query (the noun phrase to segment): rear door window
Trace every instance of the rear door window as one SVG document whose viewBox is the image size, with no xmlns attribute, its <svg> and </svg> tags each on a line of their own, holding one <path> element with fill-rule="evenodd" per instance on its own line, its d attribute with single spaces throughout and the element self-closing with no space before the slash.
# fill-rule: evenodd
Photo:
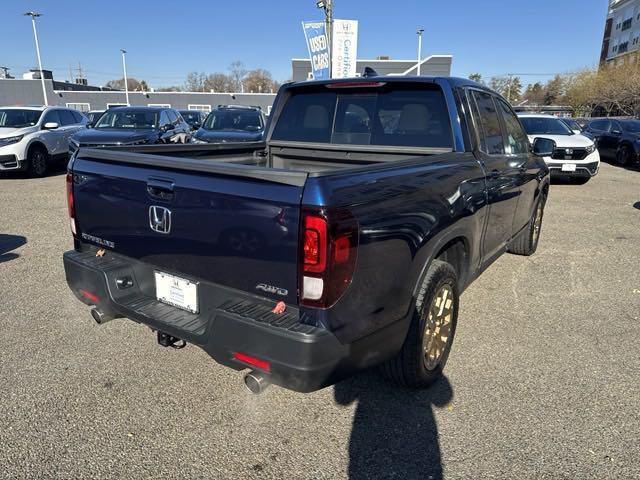
<svg viewBox="0 0 640 480">
<path fill-rule="evenodd" d="M 328 88 L 324 85 L 312 88 L 293 89 L 277 121 L 272 136 L 273 140 L 354 145 L 365 145 L 452 148 L 452 136 L 449 116 L 443 93 L 437 85 L 417 85 L 388 83 L 372 88 Z"/>
<path fill-rule="evenodd" d="M 477 107 L 477 113 L 479 116 L 479 122 L 482 127 L 480 135 L 481 150 L 490 155 L 504 154 L 504 142 L 499 117 L 492 96 L 488 93 L 475 90 L 471 90 L 472 97 L 475 99 Z"/>
</svg>

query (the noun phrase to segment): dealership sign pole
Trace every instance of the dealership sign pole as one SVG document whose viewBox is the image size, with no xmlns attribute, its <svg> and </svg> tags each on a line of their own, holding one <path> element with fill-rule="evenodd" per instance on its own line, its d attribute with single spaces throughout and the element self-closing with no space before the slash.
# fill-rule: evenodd
<svg viewBox="0 0 640 480">
<path fill-rule="evenodd" d="M 302 24 L 310 57 L 312 74 L 315 80 L 324 80 L 330 78 L 330 65 L 329 40 L 328 42 L 326 27 L 324 22 L 303 22 Z"/>
<path fill-rule="evenodd" d="M 332 70 L 331 75 L 332 78 L 341 78 L 354 77 L 356 73 L 357 45 L 358 33 L 358 21 L 354 20 L 340 20 L 336 19 L 333 23 L 331 54 L 332 54 L 331 65 Z"/>
</svg>

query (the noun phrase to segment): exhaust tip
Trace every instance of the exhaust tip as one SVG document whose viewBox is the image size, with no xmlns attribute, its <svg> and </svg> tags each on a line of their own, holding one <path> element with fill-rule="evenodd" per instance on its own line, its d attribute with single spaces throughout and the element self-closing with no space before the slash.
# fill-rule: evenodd
<svg viewBox="0 0 640 480">
<path fill-rule="evenodd" d="M 245 386 L 251 393 L 256 395 L 261 393 L 268 387 L 270 383 L 266 377 L 266 376 L 259 372 L 255 371 L 251 371 L 244 376 L 244 382 Z"/>
<path fill-rule="evenodd" d="M 110 315 L 109 315 L 95 307 L 90 310 L 91 315 L 96 323 L 100 325 L 116 318 Z"/>
</svg>

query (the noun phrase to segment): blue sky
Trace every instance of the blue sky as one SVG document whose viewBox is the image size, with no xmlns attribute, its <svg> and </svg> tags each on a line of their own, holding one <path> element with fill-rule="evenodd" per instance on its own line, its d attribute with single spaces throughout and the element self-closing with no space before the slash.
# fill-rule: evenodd
<svg viewBox="0 0 640 480">
<path fill-rule="evenodd" d="M 28 10 L 37 10 L 44 14 L 38 21 L 43 67 L 53 69 L 57 79 L 67 79 L 70 65 L 76 68 L 80 61 L 92 85 L 122 76 L 119 48 L 127 48 L 128 75 L 146 79 L 152 87 L 182 84 L 189 71 L 224 72 L 233 60 L 242 60 L 247 68 L 266 68 L 280 81 L 290 77 L 290 58 L 308 56 L 300 21 L 323 19 L 313 0 L 227 1 L 211 0 L 150 1 L 40 0 L 1 0 L 0 5 L 0 28 L 3 33 L 0 64 L 10 66 L 13 74 L 20 74 L 36 63 L 30 19 L 20 15 Z M 598 61 L 608 0 L 398 0 L 394 2 L 355 0 L 335 0 L 335 17 L 360 20 L 359 58 L 373 58 L 378 55 L 389 55 L 395 59 L 416 58 L 416 27 L 425 28 L 423 51 L 425 56 L 436 53 L 453 55 L 452 75 L 463 76 L 479 71 L 484 77 L 509 73 L 560 73 L 596 65 Z M 523 84 L 547 79 L 543 76 L 523 76 Z"/>
</svg>

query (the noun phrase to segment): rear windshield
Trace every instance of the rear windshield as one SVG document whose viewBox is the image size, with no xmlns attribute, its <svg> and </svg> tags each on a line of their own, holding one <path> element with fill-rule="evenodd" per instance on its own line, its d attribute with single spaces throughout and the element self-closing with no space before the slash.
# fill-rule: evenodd
<svg viewBox="0 0 640 480">
<path fill-rule="evenodd" d="M 338 88 L 330 89 L 323 85 L 311 89 L 304 87 L 298 90 L 294 89 L 283 108 L 272 135 L 273 140 L 339 144 L 452 148 L 452 137 L 450 121 L 443 93 L 437 85 L 407 85 L 390 83 L 385 85 L 371 88 Z"/>
</svg>

